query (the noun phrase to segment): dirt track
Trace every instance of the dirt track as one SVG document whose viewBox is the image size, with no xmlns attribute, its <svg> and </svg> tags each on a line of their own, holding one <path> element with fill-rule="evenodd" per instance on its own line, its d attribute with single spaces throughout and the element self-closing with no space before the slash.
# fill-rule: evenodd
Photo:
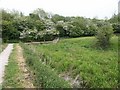
<svg viewBox="0 0 120 90">
<path fill-rule="evenodd" d="M 17 54 L 16 52 L 17 56 L 17 60 L 19 68 L 22 73 L 22 77 L 21 75 L 22 78 L 20 78 L 21 83 L 22 81 L 22 86 L 25 88 L 34 88 L 34 86 L 32 82 L 32 78 L 33 78 L 31 75 L 30 71 L 29 71 L 27 66 L 25 62 L 25 60 L 23 56 L 23 51 L 20 45 L 18 43 L 16 46 Z"/>
</svg>

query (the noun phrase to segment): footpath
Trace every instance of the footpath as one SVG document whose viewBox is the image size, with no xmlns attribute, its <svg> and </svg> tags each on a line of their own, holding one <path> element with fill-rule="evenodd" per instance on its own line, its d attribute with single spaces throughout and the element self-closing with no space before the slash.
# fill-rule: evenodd
<svg viewBox="0 0 120 90">
<path fill-rule="evenodd" d="M 13 44 L 8 44 L 8 45 L 3 52 L 0 53 L 0 87 L 3 81 L 3 79 L 5 68 L 5 67 L 8 63 L 8 60 L 13 48 Z"/>
</svg>

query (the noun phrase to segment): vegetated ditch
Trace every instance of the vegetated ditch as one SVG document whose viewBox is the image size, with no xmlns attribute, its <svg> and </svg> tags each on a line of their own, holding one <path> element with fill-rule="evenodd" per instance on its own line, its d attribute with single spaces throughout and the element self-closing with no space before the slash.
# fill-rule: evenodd
<svg viewBox="0 0 120 90">
<path fill-rule="evenodd" d="M 75 78 L 72 77 L 70 72 L 64 72 L 57 75 L 59 76 L 59 77 L 64 79 L 65 81 L 69 82 L 69 83 L 72 87 L 73 88 L 88 88 L 87 82 L 81 78 L 82 77 L 78 74 Z M 44 62 L 43 60 L 42 63 L 43 64 L 47 65 L 46 61 Z M 51 69 L 54 71 L 54 68 Z M 50 65 L 49 67 L 51 68 Z"/>
<path fill-rule="evenodd" d="M 77 77 L 74 78 L 72 77 L 70 72 L 64 72 L 59 74 L 58 75 L 58 76 L 68 82 L 70 82 L 68 83 L 72 86 L 70 87 L 77 88 L 84 88 L 88 87 L 87 82 L 81 78 L 79 74 L 75 76 Z M 54 70 L 55 69 L 51 67 L 48 65 L 48 61 L 47 63 L 45 56 L 44 58 L 40 55 L 39 54 L 41 53 L 37 53 L 38 52 L 34 49 L 36 48 L 32 46 L 30 49 L 33 51 L 34 54 L 35 52 L 39 57 L 40 62 L 42 62 L 42 64 L 49 66 L 51 68 L 52 68 L 53 72 Z M 46 56 L 43 54 L 42 54 L 42 55 Z M 30 43 L 29 45 L 31 45 Z M 41 59 L 41 57 L 42 57 L 42 58 Z"/>
<path fill-rule="evenodd" d="M 87 84 L 84 80 L 81 80 L 83 79 L 79 76 L 81 75 L 78 75 L 74 78 L 72 78 L 70 74 L 66 73 L 61 73 L 63 74 L 59 74 L 60 77 L 69 82 L 72 87 L 75 88 L 86 88 Z"/>
</svg>

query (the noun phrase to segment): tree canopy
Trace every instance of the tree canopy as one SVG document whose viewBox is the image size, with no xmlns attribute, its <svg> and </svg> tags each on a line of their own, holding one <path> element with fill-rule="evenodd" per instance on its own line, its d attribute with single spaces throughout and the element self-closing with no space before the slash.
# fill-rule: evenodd
<svg viewBox="0 0 120 90">
<path fill-rule="evenodd" d="M 98 30 L 105 24 L 103 23 L 110 22 L 112 26 L 115 33 L 120 33 L 120 23 L 118 23 L 118 15 L 114 15 L 111 19 L 107 20 L 101 20 L 94 18 L 93 19 L 81 17 L 66 17 L 56 14 L 51 14 L 46 12 L 42 9 L 37 9 L 32 12 L 28 15 L 26 16 L 21 12 L 13 10 L 14 11 L 7 11 L 3 9 L 0 11 L 0 12 L 2 16 L 2 24 L 1 22 L 2 30 L 2 35 L 3 41 L 7 42 L 10 41 L 17 41 L 21 40 L 26 41 L 39 41 L 52 40 L 57 37 L 73 37 L 88 36 L 92 36 L 96 35 Z"/>
</svg>

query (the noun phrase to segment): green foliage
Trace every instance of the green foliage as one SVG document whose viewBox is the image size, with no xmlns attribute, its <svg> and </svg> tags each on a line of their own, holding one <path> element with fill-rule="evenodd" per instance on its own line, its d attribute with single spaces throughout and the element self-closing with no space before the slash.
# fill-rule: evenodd
<svg viewBox="0 0 120 90">
<path fill-rule="evenodd" d="M 99 28 L 97 32 L 97 33 L 96 37 L 98 41 L 97 42 L 98 46 L 100 46 L 102 48 L 107 48 L 110 44 L 110 39 L 113 34 L 113 29 L 111 25 L 107 23 L 108 24 L 103 25 L 100 27 Z"/>
<path fill-rule="evenodd" d="M 31 13 L 29 14 L 30 18 L 31 18 L 35 20 L 39 20 L 40 19 L 38 14 Z"/>
<path fill-rule="evenodd" d="M 61 16 L 57 14 L 53 15 L 55 16 L 52 16 L 51 20 L 55 23 L 57 23 L 59 21 L 65 21 L 65 17 Z"/>
<path fill-rule="evenodd" d="M 46 29 L 45 24 L 42 20 L 36 20 L 34 23 L 34 27 L 39 31 L 41 31 L 45 29 Z"/>
<path fill-rule="evenodd" d="M 37 15 L 38 18 L 38 15 L 40 19 L 48 19 L 48 16 L 46 12 L 42 9 L 39 8 L 33 11 L 34 16 L 35 15 Z"/>
<path fill-rule="evenodd" d="M 0 9 L 0 14 L 2 14 L 2 20 L 11 21 L 12 21 L 14 17 L 9 13 L 5 10 L 3 8 L 1 11 Z"/>
<path fill-rule="evenodd" d="M 80 75 L 81 79 L 88 83 L 87 84 L 86 87 L 97 88 L 116 88 L 118 84 L 118 37 L 114 37 L 110 40 L 111 44 L 109 48 L 109 50 L 99 50 L 92 46 L 95 44 L 95 38 L 93 37 L 85 37 L 83 38 L 64 39 L 60 41 L 56 44 L 52 44 L 34 45 L 28 45 L 25 47 L 31 47 L 38 55 L 40 59 L 44 64 L 45 62 L 47 66 L 49 66 L 55 70 L 53 71 L 57 71 L 58 74 L 65 73 L 69 73 L 72 78 L 74 78 L 78 75 Z M 33 55 L 31 55 L 31 59 Z"/>
<path fill-rule="evenodd" d="M 19 40 L 20 33 L 18 33 L 20 32 L 16 30 L 16 27 L 15 29 L 11 21 L 3 21 L 2 24 L 2 37 L 4 42 L 11 40 Z"/>
<path fill-rule="evenodd" d="M 59 24 L 55 26 L 57 27 L 56 28 L 59 32 L 59 36 L 61 37 L 65 37 L 66 35 L 66 30 L 62 27 L 64 26 Z"/>
<path fill-rule="evenodd" d="M 114 14 L 108 21 L 111 23 L 112 23 L 113 29 L 115 34 L 116 33 L 120 33 L 120 15 L 118 14 L 119 15 Z"/>
<path fill-rule="evenodd" d="M 112 24 L 114 32 L 115 33 L 120 33 L 120 24 L 118 23 L 114 23 Z"/>
<path fill-rule="evenodd" d="M 109 20 L 109 22 L 114 23 L 118 23 L 118 15 L 114 14 Z"/>
<path fill-rule="evenodd" d="M 69 83 L 65 81 L 57 75 L 55 71 L 51 70 L 51 68 L 45 65 L 41 62 L 37 53 L 33 52 L 32 48 L 28 47 L 25 46 L 27 45 L 21 44 L 24 49 L 24 55 L 26 59 L 26 62 L 33 71 L 35 75 L 35 85 L 37 85 L 37 87 L 48 88 L 68 88 L 72 87 L 68 84 Z"/>
<path fill-rule="evenodd" d="M 24 41 L 39 41 L 52 40 L 59 36 L 62 37 L 74 37 L 89 36 L 93 36 L 95 35 L 97 30 L 99 29 L 100 31 L 99 27 L 103 26 L 106 21 L 107 23 L 107 20 L 100 20 L 93 18 L 95 19 L 91 19 L 82 17 L 65 17 L 57 14 L 53 15 L 44 11 L 45 10 L 39 9 L 37 9 L 35 10 L 27 16 L 23 15 L 22 12 L 16 11 L 9 12 L 5 10 L 0 10 L 0 13 L 2 13 L 2 17 L 3 21 L 0 26 L 2 26 L 3 32 L 2 30 L 3 36 L 3 41 L 6 42 L 18 41 L 22 39 Z M 117 15 L 108 20 L 108 21 L 112 23 L 114 23 L 113 26 L 115 32 L 118 33 L 119 33 L 119 25 L 116 20 L 116 19 L 118 15 Z M 60 33 L 53 33 L 52 33 L 54 29 L 55 31 Z M 31 30 L 31 34 L 28 34 L 28 31 Z M 49 34 L 48 32 L 49 30 Z"/>
<path fill-rule="evenodd" d="M 78 37 L 83 36 L 84 32 L 85 31 L 81 30 L 81 27 L 75 26 L 74 26 L 70 29 L 70 33 L 69 36 L 72 37 Z"/>
<path fill-rule="evenodd" d="M 97 28 L 97 27 L 92 21 L 88 19 L 88 20 L 84 18 L 80 17 L 75 17 L 77 18 L 73 18 L 72 22 L 70 24 L 71 26 L 69 28 L 70 33 L 69 34 L 70 37 L 74 37 L 87 36 L 91 36 L 95 35 Z"/>
<path fill-rule="evenodd" d="M 2 37 L 4 42 L 8 42 L 12 40 L 17 40 L 15 41 L 19 40 L 20 33 L 14 26 L 13 22 L 14 16 L 10 13 L 8 13 L 8 12 L 4 10 L 0 10 L 0 13 L 2 13 L 2 22 L 0 26 L 2 26 Z"/>
</svg>

